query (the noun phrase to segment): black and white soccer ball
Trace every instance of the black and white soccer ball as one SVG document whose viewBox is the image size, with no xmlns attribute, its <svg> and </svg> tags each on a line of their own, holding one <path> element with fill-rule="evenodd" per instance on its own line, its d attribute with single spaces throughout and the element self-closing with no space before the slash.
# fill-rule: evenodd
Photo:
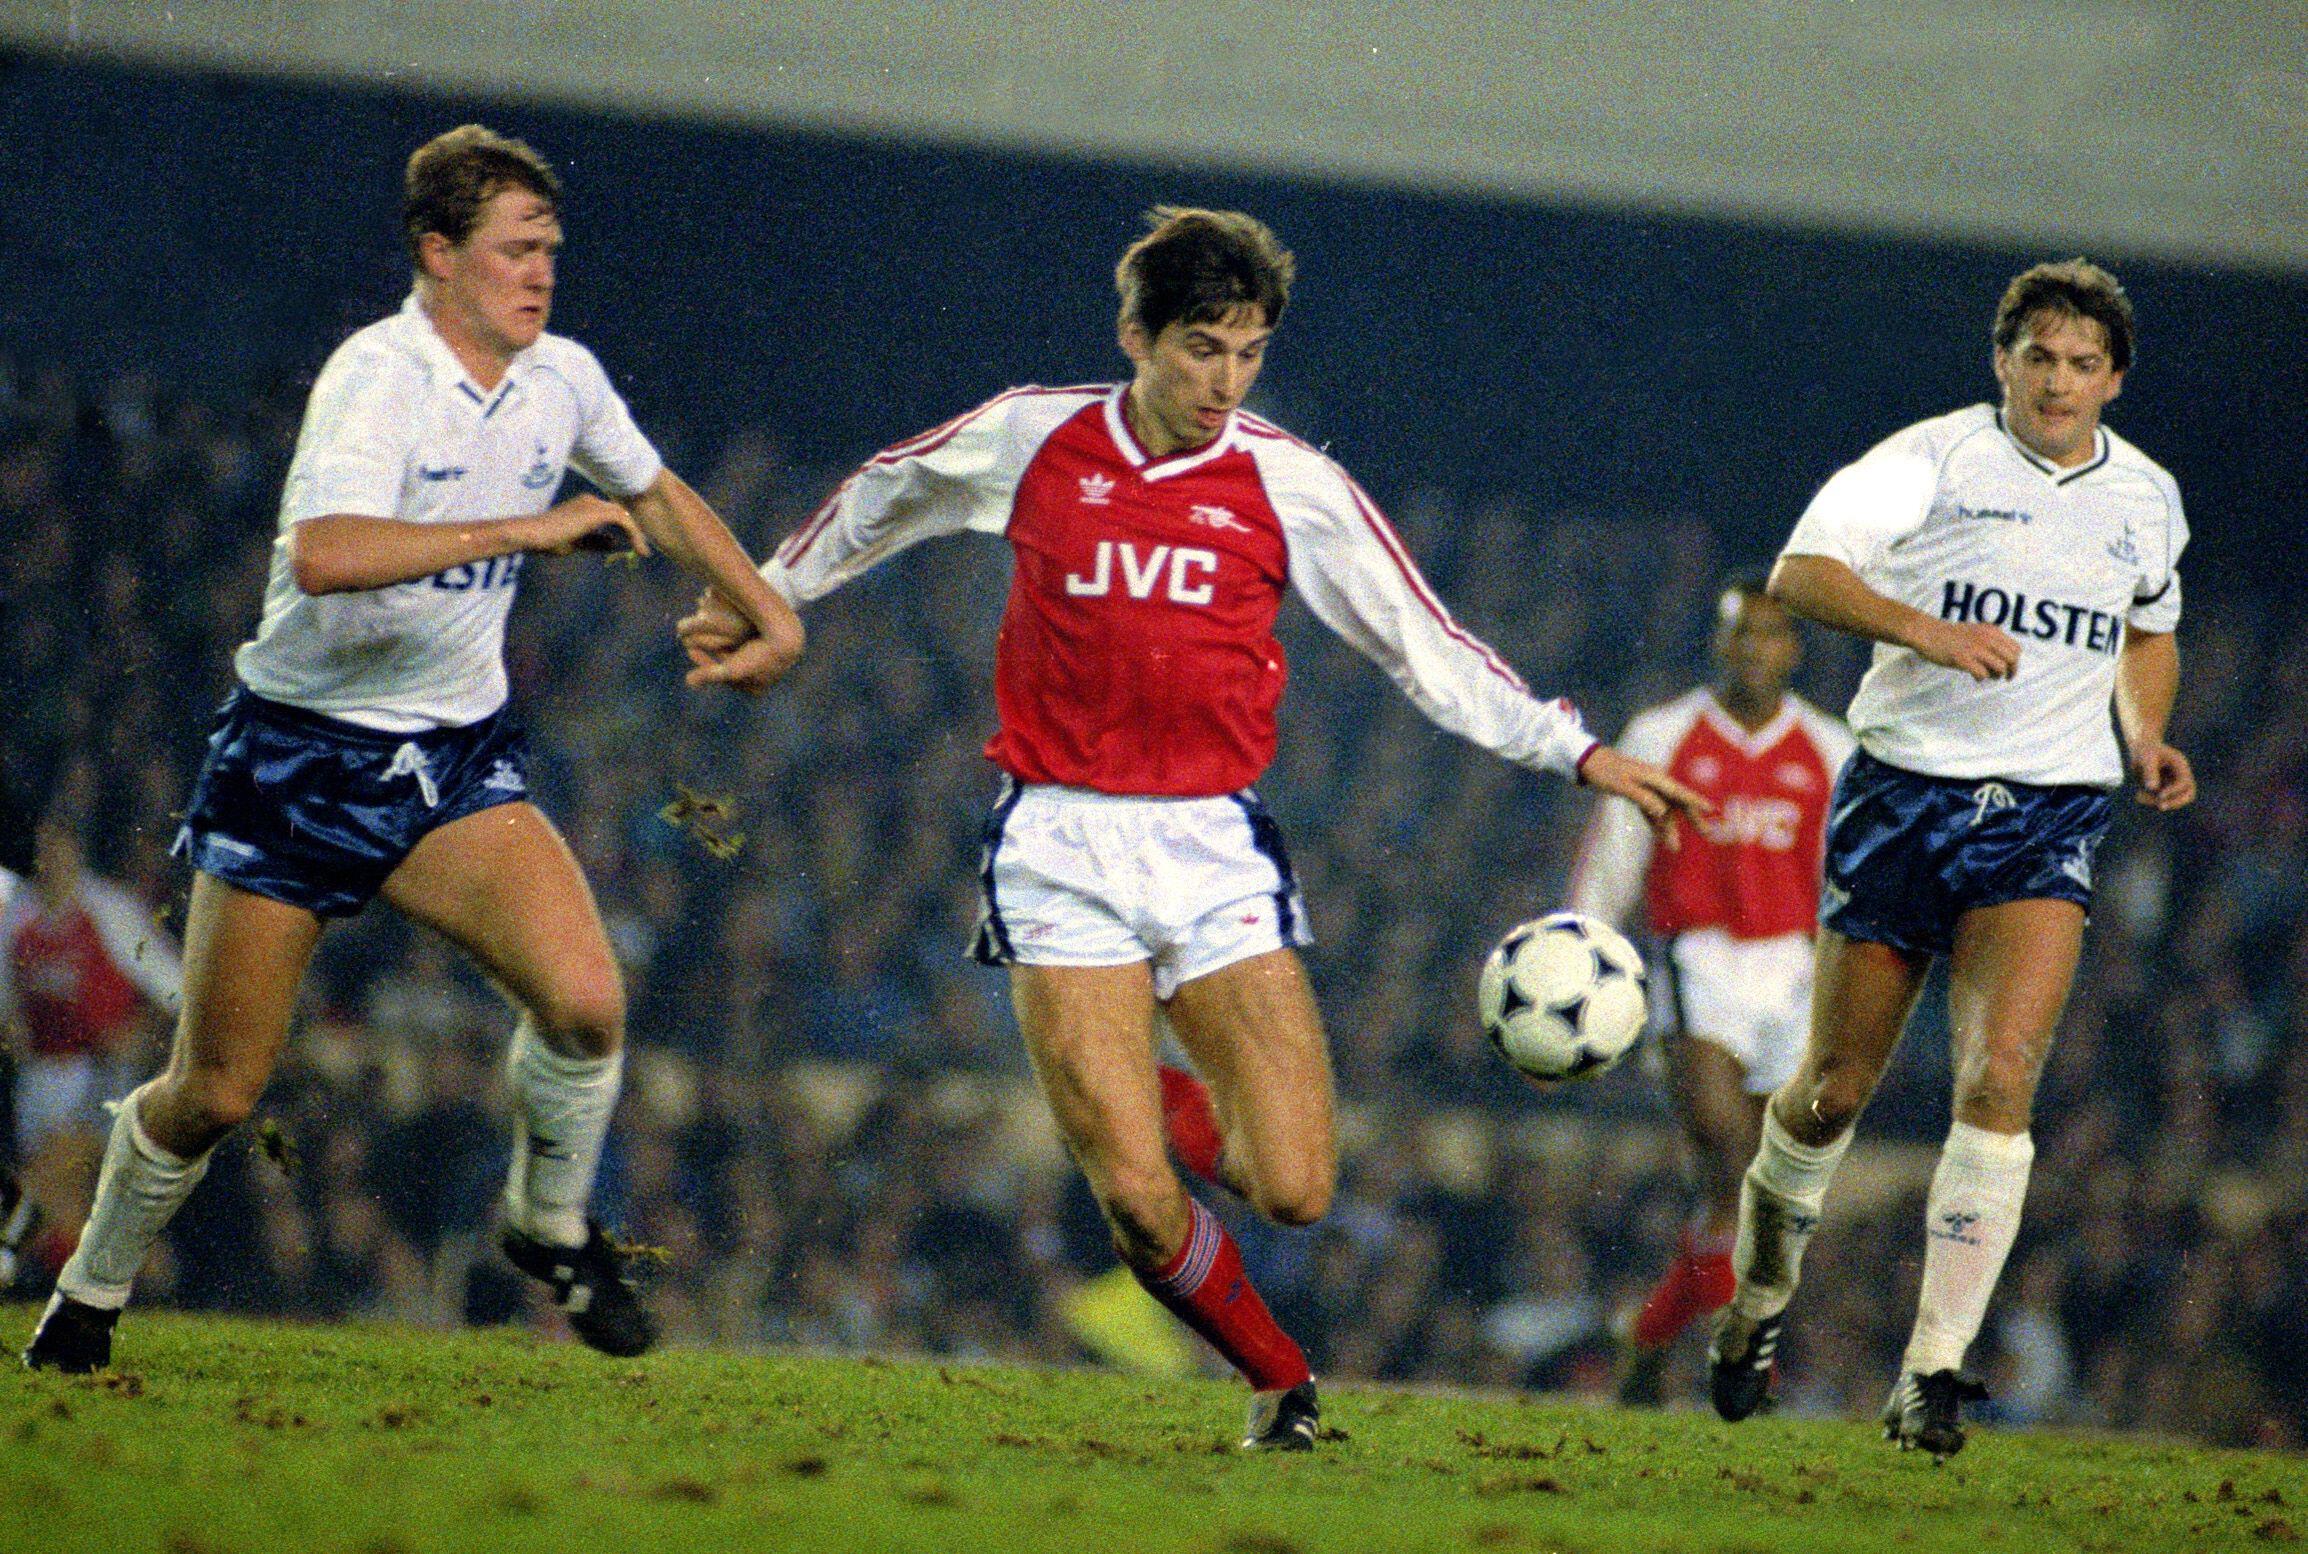
<svg viewBox="0 0 2308 1554">
<path fill-rule="evenodd" d="M 1623 935 L 1590 915 L 1562 910 L 1511 929 L 1486 960 L 1479 980 L 1478 1005 L 1484 1030 L 1506 1060 L 1527 1077 L 1544 1084 L 1597 1077 L 1619 1062 L 1638 1040 L 1649 1018 L 1646 972 L 1639 954 Z"/>
</svg>

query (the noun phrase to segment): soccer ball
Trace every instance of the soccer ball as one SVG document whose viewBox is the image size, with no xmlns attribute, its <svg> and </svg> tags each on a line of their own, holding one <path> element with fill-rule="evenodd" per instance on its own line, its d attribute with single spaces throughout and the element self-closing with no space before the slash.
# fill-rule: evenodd
<svg viewBox="0 0 2308 1554">
<path fill-rule="evenodd" d="M 1624 936 L 1592 916 L 1562 910 L 1510 930 L 1486 960 L 1479 980 L 1478 1005 L 1484 1030 L 1503 1056 L 1524 1075 L 1543 1084 L 1595 1077 L 1613 1067 L 1636 1043 L 1648 1018 L 1646 975 L 1640 956 Z"/>
</svg>

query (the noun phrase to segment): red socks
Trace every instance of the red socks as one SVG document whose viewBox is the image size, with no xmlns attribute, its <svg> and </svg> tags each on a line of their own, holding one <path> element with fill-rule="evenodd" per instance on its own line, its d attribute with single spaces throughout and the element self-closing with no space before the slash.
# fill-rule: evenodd
<svg viewBox="0 0 2308 1554">
<path fill-rule="evenodd" d="M 1729 1247 L 1703 1246 L 1697 1237 L 1686 1231 L 1676 1256 L 1642 1307 L 1633 1326 L 1632 1337 L 1637 1348 L 1658 1349 L 1671 1343 L 1694 1321 L 1728 1303 L 1735 1287 Z"/>
<path fill-rule="evenodd" d="M 1209 1091 L 1198 1078 L 1183 1070 L 1163 1064 L 1158 1070 L 1166 1130 L 1175 1156 L 1195 1175 L 1222 1187 L 1218 1165 L 1222 1141 Z"/>
<path fill-rule="evenodd" d="M 1190 1218 L 1187 1239 L 1175 1258 L 1156 1273 L 1138 1272 L 1141 1284 L 1236 1367 L 1257 1391 L 1284 1390 L 1308 1379 L 1310 1372 L 1299 1346 L 1281 1329 L 1246 1276 L 1237 1244 L 1215 1217 L 1189 1197 Z M 1210 1094 L 1198 1077 L 1165 1064 L 1158 1069 L 1166 1130 L 1173 1153 L 1194 1174 L 1223 1188 L 1219 1167 L 1222 1140 Z"/>
<path fill-rule="evenodd" d="M 1301 1349 L 1279 1326 L 1246 1276 L 1237 1243 L 1213 1215 L 1190 1198 L 1188 1235 L 1179 1253 L 1157 1273 L 1136 1272 L 1141 1284 L 1241 1372 L 1255 1390 L 1266 1391 L 1291 1388 L 1311 1377 Z"/>
</svg>

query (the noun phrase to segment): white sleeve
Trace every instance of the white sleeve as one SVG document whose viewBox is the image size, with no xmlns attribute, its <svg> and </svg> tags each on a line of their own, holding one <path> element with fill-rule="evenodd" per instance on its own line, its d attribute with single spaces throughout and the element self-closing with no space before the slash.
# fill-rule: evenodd
<svg viewBox="0 0 2308 1554">
<path fill-rule="evenodd" d="M 576 393 L 581 421 L 570 455 L 570 465 L 587 480 L 612 498 L 625 499 L 641 494 L 653 484 L 664 467 L 659 453 L 634 422 L 629 409 L 590 350 L 568 341 L 567 374 Z"/>
<path fill-rule="evenodd" d="M 408 459 L 418 438 L 427 380 L 422 366 L 374 342 L 357 338 L 339 349 L 324 366 L 309 397 L 291 466 L 283 487 L 282 518 L 283 527 L 312 518 L 335 515 L 392 518 L 398 514 Z"/>
<path fill-rule="evenodd" d="M 1811 501 L 1782 550 L 1782 555 L 1817 555 L 1834 559 L 1863 574 L 1892 544 L 1921 527 L 1929 513 L 1937 479 L 1937 461 L 1902 439 L 1894 439 L 1833 475 Z"/>
<path fill-rule="evenodd" d="M 2182 588 L 2177 568 L 2180 557 L 2188 542 L 2189 531 L 2176 484 L 2167 478 L 2157 482 L 2165 497 L 2168 509 L 2161 553 L 2148 559 L 2150 570 L 2145 572 L 2126 620 L 2130 627 L 2143 632 L 2168 633 L 2176 630 L 2181 616 Z"/>
<path fill-rule="evenodd" d="M 1652 830 L 1634 803 L 1598 795 L 1573 866 L 1566 905 L 1620 928 L 1643 894 L 1654 845 Z M 1632 718 L 1616 747 L 1628 756 L 1662 768 L 1672 756 L 1674 743 L 1668 710 L 1659 707 Z"/>
<path fill-rule="evenodd" d="M 176 945 L 141 901 L 124 888 L 97 880 L 83 880 L 80 895 L 105 949 L 118 967 L 149 1000 L 172 1013 L 179 1009 L 182 993 L 182 969 Z"/>
<path fill-rule="evenodd" d="M 1542 703 L 1494 651 L 1458 624 L 1439 603 L 1403 546 L 1365 494 L 1334 464 L 1309 450 L 1292 446 L 1261 458 L 1270 497 L 1284 528 L 1290 583 L 1322 622 L 1381 668 L 1431 721 L 1513 762 L 1569 776 L 1596 742 L 1568 699 Z"/>
<path fill-rule="evenodd" d="M 857 470 L 759 569 L 765 580 L 792 604 L 813 601 L 922 540 L 973 530 L 998 535 L 1006 530 L 1019 481 L 1057 419 L 1022 413 L 1020 398 L 1035 391 L 1014 389 L 943 425 L 886 449 Z M 1045 410 L 1051 395 L 1038 395 L 1030 402 Z M 1079 402 L 1067 402 L 1066 413 L 1079 408 Z"/>
</svg>

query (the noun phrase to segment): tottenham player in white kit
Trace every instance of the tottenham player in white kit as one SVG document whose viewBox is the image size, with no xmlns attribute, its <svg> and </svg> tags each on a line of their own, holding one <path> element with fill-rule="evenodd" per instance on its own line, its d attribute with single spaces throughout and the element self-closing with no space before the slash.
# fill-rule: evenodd
<svg viewBox="0 0 2308 1554">
<path fill-rule="evenodd" d="M 1442 608 L 1377 510 L 1335 463 L 1242 408 L 1287 300 L 1293 262 L 1266 227 L 1239 213 L 1164 209 L 1119 264 L 1120 344 L 1136 370 L 1128 384 L 1014 391 L 868 461 L 762 570 L 796 604 L 814 599 L 920 539 L 972 530 L 1005 536 L 1017 561 L 995 665 L 999 726 L 986 750 L 1005 776 L 985 834 L 978 957 L 1009 966 L 1021 1032 L 1062 1133 L 1106 1215 L 1118 1253 L 1144 1285 L 1238 1369 L 1255 1390 L 1245 1447 L 1306 1449 L 1317 1436 L 1316 1392 L 1304 1358 L 1247 1281 L 1233 1238 L 1181 1185 L 1164 1137 L 1187 1165 L 1283 1223 L 1308 1224 L 1326 1212 L 1335 1186 L 1332 1085 L 1319 1017 L 1295 948 L 1307 942 L 1304 910 L 1278 830 L 1250 786 L 1271 760 L 1285 668 L 1271 629 L 1286 586 L 1388 674 L 1433 720 L 1511 760 L 1632 799 L 1652 819 L 1701 802 L 1679 783 L 1594 741 L 1569 703 L 1541 701 Z M 710 596 L 683 635 L 704 664 L 746 640 L 745 625 Z M 1155 1063 L 1156 1012 L 1163 1011 L 1209 1085 Z"/>
<path fill-rule="evenodd" d="M 1861 747 L 1838 784 L 1828 839 L 1811 1033 L 1800 1071 L 1774 1095 L 1742 1193 L 1733 1300 L 1719 1316 L 1712 1353 L 1714 1401 L 1725 1418 L 1743 1418 L 1763 1402 L 1787 1306 L 1834 1167 L 1901 1034 L 1934 956 L 1949 958 L 1954 1119 L 1929 1194 L 1920 1309 L 1884 1417 L 1887 1437 L 1943 1459 L 1963 1446 L 1962 1404 L 1985 1395 L 1961 1370 L 2017 1231 L 2034 1149 L 2029 1131 L 2033 1094 L 2079 959 L 2096 850 L 2128 766 L 2142 804 L 2173 811 L 2195 797 L 2190 763 L 2164 737 L 2179 681 L 2180 556 L 2188 536 L 2175 481 L 2100 421 L 2132 358 L 2132 307 L 2113 275 L 2083 261 L 2037 266 L 2013 280 L 1995 314 L 1993 364 L 2003 398 L 1908 427 L 1830 479 L 1798 523 L 1771 577 L 1771 594 L 1794 611 L 1879 644 L 1848 716 Z"/>
<path fill-rule="evenodd" d="M 296 991 L 327 917 L 350 914 L 377 895 L 463 948 L 519 1011 L 507 1068 L 517 1130 L 505 1205 L 507 1256 L 551 1287 L 581 1339 L 611 1354 L 640 1353 L 655 1337 L 616 1248 L 585 1212 L 622 1070 L 624 990 L 588 888 L 559 832 L 526 800 L 525 745 L 505 711 L 504 626 L 524 556 L 620 539 L 645 552 L 651 543 L 712 582 L 757 632 L 744 657 L 693 671 L 690 682 L 768 683 L 800 653 L 801 627 L 711 509 L 661 462 L 589 351 L 545 330 L 561 236 L 557 177 L 529 147 L 469 124 L 420 147 L 408 164 L 403 211 L 416 285 L 402 312 L 356 333 L 333 354 L 314 385 L 286 483 L 262 625 L 235 660 L 241 685 L 221 713 L 177 843 L 196 870 L 185 934 L 183 1007 L 168 1067 L 119 1106 L 89 1220 L 25 1355 L 27 1365 L 83 1372 L 109 1363 L 113 1326 L 152 1242 L 204 1173 L 214 1145 L 256 1105 L 287 1035 Z M 608 494 L 551 502 L 569 467 Z"/>
</svg>

